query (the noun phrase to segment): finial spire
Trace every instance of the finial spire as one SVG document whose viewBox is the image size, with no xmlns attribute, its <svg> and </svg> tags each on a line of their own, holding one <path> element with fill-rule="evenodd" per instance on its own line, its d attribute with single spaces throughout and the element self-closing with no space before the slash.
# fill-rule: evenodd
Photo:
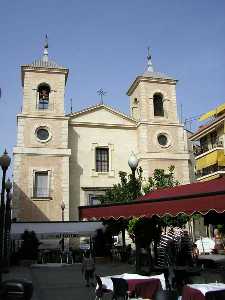
<svg viewBox="0 0 225 300">
<path fill-rule="evenodd" d="M 153 65 L 151 59 L 150 47 L 146 48 L 148 49 L 147 62 L 147 71 L 149 72 L 153 72 L 154 70 Z"/>
<path fill-rule="evenodd" d="M 45 39 L 44 50 L 43 61 L 46 62 L 48 61 L 48 37 L 46 33 Z"/>
<path fill-rule="evenodd" d="M 107 92 L 103 91 L 102 87 L 101 89 L 97 91 L 97 92 L 100 97 L 100 104 L 103 104 L 103 96 L 107 95 L 106 94 L 106 93 Z"/>
</svg>

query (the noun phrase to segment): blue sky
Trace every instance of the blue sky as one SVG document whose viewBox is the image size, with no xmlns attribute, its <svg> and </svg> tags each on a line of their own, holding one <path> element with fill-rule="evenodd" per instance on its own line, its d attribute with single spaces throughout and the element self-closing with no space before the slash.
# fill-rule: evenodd
<svg viewBox="0 0 225 300">
<path fill-rule="evenodd" d="M 73 97 L 73 110 L 75 111 L 99 102 L 98 89 L 102 88 L 107 91 L 104 102 L 128 114 L 128 99 L 126 92 L 131 82 L 144 71 L 146 64 L 147 46 L 151 46 L 153 63 L 156 70 L 169 74 L 178 79 L 177 94 L 178 105 L 182 104 L 184 118 L 198 115 L 225 101 L 225 0 L 219 0 L 160 0 L 116 0 L 112 1 L 102 0 L 73 0 L 61 1 L 57 0 L 33 1 L 28 0 L 16 1 L 5 0 L 1 2 L 0 35 L 1 54 L 0 59 L 0 86 L 2 90 L 2 97 L 0 101 L 0 153 L 6 147 L 11 156 L 13 147 L 16 142 L 16 116 L 20 109 L 22 102 L 22 93 L 20 73 L 20 65 L 30 63 L 42 55 L 44 37 L 47 32 L 49 39 L 49 52 L 50 58 L 70 69 L 65 100 L 65 109 L 69 111 L 69 99 Z"/>
</svg>

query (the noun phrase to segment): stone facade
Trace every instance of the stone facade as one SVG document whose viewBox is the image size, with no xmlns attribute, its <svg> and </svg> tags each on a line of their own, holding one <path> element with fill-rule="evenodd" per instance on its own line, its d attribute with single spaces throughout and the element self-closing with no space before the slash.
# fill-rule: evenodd
<svg viewBox="0 0 225 300">
<path fill-rule="evenodd" d="M 62 216 L 61 202 L 65 202 L 64 220 L 77 220 L 79 216 L 77 208 L 80 205 L 87 205 L 91 203 L 108 188 L 119 182 L 119 171 L 130 172 L 127 162 L 132 151 L 136 154 L 139 160 L 139 164 L 143 169 L 143 173 L 146 178 L 157 168 L 167 169 L 171 165 L 175 165 L 175 177 L 182 183 L 190 183 L 191 165 L 186 132 L 177 117 L 176 89 L 176 80 L 159 75 L 154 72 L 147 72 L 135 79 L 128 91 L 130 99 L 130 117 L 104 104 L 96 105 L 68 115 L 64 114 L 64 96 L 68 70 L 48 60 L 46 56 L 42 60 L 22 67 L 23 103 L 23 110 L 17 117 L 18 122 L 17 143 L 14 149 L 14 216 L 19 220 L 27 220 L 45 221 L 61 220 Z M 96 170 L 96 149 L 107 149 L 107 170 L 101 171 Z M 163 116 L 155 116 L 153 99 L 156 94 L 162 96 Z M 44 109 L 40 109 L 40 87 L 44 83 L 50 91 Z M 36 188 L 41 184 L 47 189 L 47 193 L 38 194 Z M 44 134 L 49 133 L 44 139 L 38 137 L 40 128 L 44 130 Z M 158 143 L 161 136 L 163 144 Z"/>
</svg>

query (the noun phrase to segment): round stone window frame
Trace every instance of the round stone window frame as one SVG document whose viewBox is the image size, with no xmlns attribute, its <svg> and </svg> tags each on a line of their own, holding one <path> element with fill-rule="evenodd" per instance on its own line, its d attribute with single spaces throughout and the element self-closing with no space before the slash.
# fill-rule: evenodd
<svg viewBox="0 0 225 300">
<path fill-rule="evenodd" d="M 40 126 L 36 128 L 35 133 L 36 139 L 39 141 L 37 142 L 43 143 L 47 143 L 52 137 L 50 129 L 46 126 Z M 44 130 L 48 131 L 49 136 L 48 137 L 47 139 L 43 140 L 39 139 L 37 134 L 40 129 L 44 129 Z"/>
<path fill-rule="evenodd" d="M 166 132 L 158 132 L 156 136 L 157 144 L 159 147 L 163 148 L 167 148 L 171 146 L 171 140 L 170 135 Z M 167 141 L 166 145 L 162 145 L 160 144 L 158 139 L 160 135 L 164 135 L 167 139 Z"/>
</svg>

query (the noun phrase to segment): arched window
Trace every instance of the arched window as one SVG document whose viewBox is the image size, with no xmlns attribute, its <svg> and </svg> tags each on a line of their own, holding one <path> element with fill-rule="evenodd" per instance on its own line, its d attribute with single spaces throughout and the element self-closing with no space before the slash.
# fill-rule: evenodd
<svg viewBox="0 0 225 300">
<path fill-rule="evenodd" d="M 163 118 L 164 114 L 163 102 L 163 98 L 162 94 L 158 93 L 156 94 L 154 94 L 153 99 L 154 112 L 154 116 L 162 116 Z"/>
<path fill-rule="evenodd" d="M 39 85 L 37 90 L 38 94 L 38 100 L 39 100 L 38 104 L 38 108 L 41 109 L 48 109 L 49 103 L 50 86 L 48 84 L 44 83 L 43 83 Z"/>
</svg>

